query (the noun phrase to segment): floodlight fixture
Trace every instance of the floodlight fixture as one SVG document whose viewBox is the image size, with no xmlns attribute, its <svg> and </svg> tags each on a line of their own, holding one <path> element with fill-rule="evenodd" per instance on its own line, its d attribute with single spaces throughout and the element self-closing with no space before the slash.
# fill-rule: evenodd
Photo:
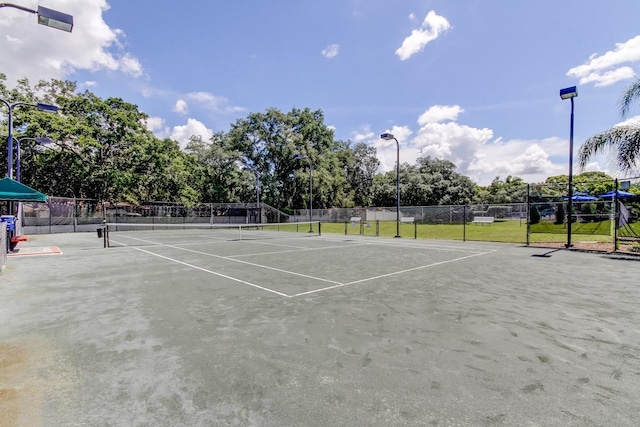
<svg viewBox="0 0 640 427">
<path fill-rule="evenodd" d="M 560 96 L 562 100 L 573 98 L 578 96 L 577 88 L 578 87 L 575 86 L 566 88 L 560 90 Z"/>
<path fill-rule="evenodd" d="M 38 23 L 46 26 L 68 32 L 72 32 L 73 26 L 73 16 L 59 11 L 41 6 L 36 10 L 19 5 L 4 2 L 0 4 L 0 8 L 5 7 L 9 7 L 21 10 L 30 13 L 36 14 Z"/>
</svg>

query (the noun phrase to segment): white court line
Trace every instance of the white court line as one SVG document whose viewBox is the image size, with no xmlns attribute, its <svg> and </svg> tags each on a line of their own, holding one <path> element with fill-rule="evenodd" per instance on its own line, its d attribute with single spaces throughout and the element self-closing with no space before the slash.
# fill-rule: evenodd
<svg viewBox="0 0 640 427">
<path fill-rule="evenodd" d="M 468 248 L 464 248 L 452 246 L 445 246 L 437 244 L 429 244 L 409 243 L 399 241 L 396 243 L 382 241 L 378 242 L 368 242 L 363 244 L 375 246 L 399 247 L 423 249 L 447 251 L 458 252 L 467 252 L 478 253 L 487 249 Z M 346 239 L 332 238 L 326 238 L 323 234 L 322 238 L 326 240 L 344 242 Z M 353 242 L 357 240 L 349 240 L 349 242 Z"/>
<path fill-rule="evenodd" d="M 183 265 L 205 272 L 211 274 L 234 281 L 245 284 L 252 287 L 256 288 L 285 297 L 291 297 L 288 295 L 256 284 L 255 284 L 210 270 L 191 264 L 187 263 L 168 257 L 151 252 L 137 247 L 133 247 L 133 249 L 164 259 Z"/>
<path fill-rule="evenodd" d="M 217 255 L 186 248 L 179 247 L 177 246 L 164 244 L 160 246 L 172 248 L 183 251 L 195 253 L 207 256 L 239 263 L 256 267 L 293 275 L 303 277 L 305 278 L 329 283 L 340 284 L 340 282 L 308 275 L 264 265 L 249 262 L 224 256 Z M 121 236 L 127 238 L 144 242 L 157 244 L 158 243 L 144 239 L 136 238 L 127 236 Z"/>
<path fill-rule="evenodd" d="M 364 282 L 406 273 L 426 268 L 458 261 L 487 254 L 496 251 L 488 251 L 490 252 L 478 253 L 474 254 L 450 260 L 438 262 L 413 268 L 403 270 L 399 271 L 376 276 L 364 279 L 354 281 L 337 285 L 314 290 L 300 293 L 289 296 L 291 297 L 295 297 L 317 293 L 328 290 L 334 289 Z"/>
<path fill-rule="evenodd" d="M 358 280 L 346 283 L 339 282 L 298 273 L 244 261 L 222 256 L 210 254 L 185 248 L 169 245 L 158 244 L 148 240 L 124 236 L 131 239 L 187 251 L 249 265 L 303 277 L 314 280 L 332 283 L 335 285 L 291 295 L 286 294 L 248 282 L 218 273 L 190 264 L 171 258 L 135 247 L 132 248 L 140 251 L 185 265 L 203 271 L 226 278 L 285 297 L 290 298 L 318 293 L 325 291 L 392 276 L 406 273 L 439 265 L 445 264 L 488 254 L 497 251 L 493 250 L 473 254 L 449 260 L 434 263 L 403 270 Z M 376 244 L 364 243 L 362 245 L 374 245 Z M 398 246 L 393 244 L 388 246 Z M 356 245 L 347 245 L 351 247 Z"/>
<path fill-rule="evenodd" d="M 358 246 L 364 246 L 368 244 L 364 243 L 361 243 L 359 244 L 346 244 L 338 246 L 332 246 L 317 248 L 302 248 L 294 250 L 282 251 L 275 251 L 258 253 L 254 253 L 234 255 L 228 256 L 230 258 L 234 258 L 248 256 L 258 256 L 263 255 L 278 254 L 293 253 L 303 251 L 320 251 L 330 249 L 340 249 L 353 247 Z"/>
</svg>

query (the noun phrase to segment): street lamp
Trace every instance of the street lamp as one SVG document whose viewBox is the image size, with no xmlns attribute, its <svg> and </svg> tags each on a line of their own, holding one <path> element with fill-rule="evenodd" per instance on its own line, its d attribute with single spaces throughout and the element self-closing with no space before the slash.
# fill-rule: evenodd
<svg viewBox="0 0 640 427">
<path fill-rule="evenodd" d="M 49 144 L 53 142 L 52 138 L 44 137 L 38 137 L 34 138 L 28 137 L 22 137 L 24 138 L 15 139 L 17 143 L 16 146 L 16 181 L 21 182 L 21 150 L 20 145 L 22 141 L 34 141 L 40 144 Z"/>
<path fill-rule="evenodd" d="M 396 234 L 395 238 L 400 238 L 400 198 L 399 175 L 400 166 L 399 151 L 399 143 L 392 133 L 384 133 L 380 135 L 380 139 L 387 140 L 395 140 L 397 148 L 396 176 Z"/>
<path fill-rule="evenodd" d="M 312 223 L 311 225 L 312 217 L 312 209 L 313 187 L 313 166 L 309 158 L 302 154 L 295 154 L 293 158 L 295 160 L 299 160 L 306 159 L 309 165 L 310 170 L 309 199 L 309 219 L 310 223 L 309 228 L 309 232 L 313 232 Z"/>
<path fill-rule="evenodd" d="M 13 108 L 20 106 L 27 106 L 36 107 L 38 110 L 48 112 L 55 113 L 59 110 L 57 106 L 39 103 L 16 102 L 12 104 L 0 97 L 0 102 L 4 103 L 8 109 L 8 152 L 7 169 L 8 171 L 7 176 L 12 179 L 13 177 Z"/>
<path fill-rule="evenodd" d="M 560 90 L 560 96 L 562 100 L 570 99 L 571 103 L 570 128 L 570 139 L 569 162 L 568 191 L 568 210 L 567 242 L 565 246 L 567 248 L 572 246 L 571 240 L 572 228 L 573 194 L 573 144 L 574 122 L 574 98 L 578 96 L 577 86 L 565 88 Z"/>
<path fill-rule="evenodd" d="M 22 6 L 9 3 L 0 3 L 0 8 L 5 7 L 9 7 L 21 10 L 30 13 L 37 14 L 37 19 L 39 24 L 67 32 L 72 32 L 73 24 L 73 16 L 51 9 L 40 6 L 36 10 Z"/>
</svg>

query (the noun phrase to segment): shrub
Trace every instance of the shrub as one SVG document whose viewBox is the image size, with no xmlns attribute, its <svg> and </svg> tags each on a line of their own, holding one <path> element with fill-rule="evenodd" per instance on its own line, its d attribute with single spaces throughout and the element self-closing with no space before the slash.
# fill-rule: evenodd
<svg viewBox="0 0 640 427">
<path fill-rule="evenodd" d="M 530 214 L 530 224 L 536 224 L 540 222 L 541 215 L 540 214 L 538 207 L 535 205 L 531 207 Z"/>
<path fill-rule="evenodd" d="M 564 221 L 565 217 L 565 213 L 564 204 L 559 204 L 557 207 L 555 214 L 556 216 L 555 224 L 562 224 Z"/>
</svg>

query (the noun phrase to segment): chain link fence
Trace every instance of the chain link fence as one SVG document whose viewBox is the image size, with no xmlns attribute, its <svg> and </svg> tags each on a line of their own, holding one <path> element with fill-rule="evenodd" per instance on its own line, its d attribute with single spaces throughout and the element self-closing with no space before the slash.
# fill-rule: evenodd
<svg viewBox="0 0 640 427">
<path fill-rule="evenodd" d="M 517 194 L 525 194 L 523 202 L 514 203 L 430 206 L 401 206 L 399 212 L 393 207 L 336 208 L 322 209 L 297 209 L 288 214 L 262 203 L 216 203 L 188 206 L 175 203 L 155 202 L 139 205 L 121 202 L 100 202 L 96 200 L 50 197 L 46 203 L 24 203 L 22 214 L 24 234 L 88 231 L 93 231 L 103 222 L 169 224 L 192 223 L 229 224 L 319 221 L 326 224 L 322 230 L 347 235 L 377 236 L 506 242 L 529 244 L 560 244 L 568 240 L 569 221 L 571 217 L 571 237 L 574 242 L 604 243 L 616 248 L 621 241 L 636 246 L 640 236 L 638 217 L 640 205 L 640 177 L 621 180 L 584 182 L 574 185 L 572 203 L 568 203 L 568 184 L 538 184 L 516 189 Z"/>
</svg>

